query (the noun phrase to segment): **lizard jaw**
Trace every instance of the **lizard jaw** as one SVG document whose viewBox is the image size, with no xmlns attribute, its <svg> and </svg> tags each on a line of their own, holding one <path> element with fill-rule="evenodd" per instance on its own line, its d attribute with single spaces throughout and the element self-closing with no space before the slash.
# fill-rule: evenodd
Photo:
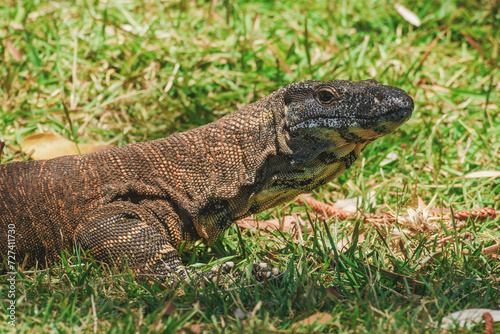
<svg viewBox="0 0 500 334">
<path fill-rule="evenodd" d="M 310 130 L 319 131 L 327 137 L 337 137 L 335 134 L 349 142 L 361 142 L 378 138 L 386 135 L 392 132 L 411 117 L 412 109 L 408 108 L 403 108 L 393 112 L 378 117 L 368 118 L 363 118 L 355 117 L 351 118 L 345 117 L 331 117 L 333 118 L 323 117 L 311 118 L 291 127 L 289 131 L 293 133 L 298 133 L 302 132 L 306 133 Z"/>
</svg>

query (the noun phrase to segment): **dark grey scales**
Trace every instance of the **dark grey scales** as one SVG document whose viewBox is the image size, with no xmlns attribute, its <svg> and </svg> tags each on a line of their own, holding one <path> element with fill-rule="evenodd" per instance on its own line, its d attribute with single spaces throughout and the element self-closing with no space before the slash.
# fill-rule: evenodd
<svg viewBox="0 0 500 334">
<path fill-rule="evenodd" d="M 76 243 L 98 260 L 119 265 L 125 258 L 133 272 L 165 278 L 175 272 L 186 273 L 177 251 L 182 243 L 201 239 L 209 245 L 235 221 L 280 204 L 330 181 L 351 166 L 365 147 L 374 140 L 390 133 L 410 118 L 414 105 L 412 99 L 401 89 L 382 85 L 372 79 L 358 82 L 342 81 L 308 81 L 293 83 L 250 105 L 213 123 L 159 140 L 134 144 L 79 156 L 68 156 L 42 161 L 14 162 L 0 166 L 0 253 L 3 261 L 7 255 L 7 230 L 9 224 L 15 224 L 16 262 L 26 268 L 58 261 L 62 250 L 71 250 Z"/>
</svg>

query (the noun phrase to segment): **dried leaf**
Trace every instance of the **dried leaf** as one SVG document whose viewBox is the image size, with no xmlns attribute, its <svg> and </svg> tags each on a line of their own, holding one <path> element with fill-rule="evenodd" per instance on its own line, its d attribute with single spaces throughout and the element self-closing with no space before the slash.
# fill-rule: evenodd
<svg viewBox="0 0 500 334">
<path fill-rule="evenodd" d="M 376 202 L 375 191 L 371 191 L 364 196 L 362 196 L 338 200 L 333 204 L 337 208 L 343 209 L 343 210 L 352 212 L 356 212 L 358 207 L 360 207 L 362 203 L 368 204 L 369 207 L 374 207 L 376 206 Z"/>
<path fill-rule="evenodd" d="M 338 252 L 342 253 L 346 252 L 349 248 L 350 244 L 348 238 L 345 237 L 343 238 L 337 242 L 337 245 L 336 245 Z"/>
<path fill-rule="evenodd" d="M 14 22 L 8 22 L 7 21 L 6 26 L 8 26 L 16 30 L 24 30 L 24 26 L 21 24 Z"/>
<path fill-rule="evenodd" d="M 297 328 L 302 327 L 309 326 L 314 324 L 319 325 L 328 323 L 332 318 L 331 314 L 325 313 L 321 313 L 321 312 L 313 315 L 295 323 L 292 327 L 292 330 L 296 330 Z"/>
<path fill-rule="evenodd" d="M 488 255 L 486 254 L 497 255 L 500 251 L 500 243 L 498 243 L 493 245 L 482 249 L 482 254 Z"/>
<path fill-rule="evenodd" d="M 79 147 L 81 154 L 105 150 L 113 146 L 96 143 L 85 143 L 79 144 L 77 149 L 77 147 L 75 143 L 58 135 L 46 133 L 41 134 L 32 134 L 23 139 L 21 146 L 24 152 L 29 153 L 34 150 L 31 158 L 35 160 L 43 160 L 68 155 L 75 155 L 80 154 L 78 150 Z"/>
<path fill-rule="evenodd" d="M 455 241 L 455 237 L 459 239 L 463 239 L 468 242 L 470 242 L 474 237 L 470 232 L 466 232 L 455 236 L 453 235 L 446 237 L 440 239 L 436 241 L 436 245 L 440 247 L 444 246 L 450 243 Z M 484 248 L 483 251 L 484 253 Z"/>
<path fill-rule="evenodd" d="M 440 229 L 438 222 L 429 219 L 432 215 L 426 210 L 419 209 L 415 210 L 411 208 L 408 208 L 406 213 L 402 213 L 398 218 L 398 224 L 410 228 L 415 231 L 423 232 L 428 231 L 435 232 Z"/>
<path fill-rule="evenodd" d="M 202 331 L 203 324 L 194 324 L 188 325 L 190 324 L 185 324 L 182 329 L 183 330 L 182 332 L 194 334 L 200 334 Z"/>
<path fill-rule="evenodd" d="M 465 176 L 462 177 L 468 179 L 475 178 L 495 178 L 500 177 L 500 171 L 479 171 L 477 172 L 473 172 L 465 175 Z"/>
<path fill-rule="evenodd" d="M 264 221 L 256 221 L 252 218 L 245 218 L 241 220 L 236 224 L 242 229 L 251 229 L 255 230 L 260 229 L 264 231 L 268 231 L 279 230 L 283 232 L 288 231 L 294 231 L 296 228 L 296 221 L 298 220 L 300 228 L 304 231 L 305 229 L 305 224 L 298 217 L 292 216 L 283 216 L 282 220 L 278 219 L 272 219 Z M 308 233 L 313 231 L 311 226 L 308 226 Z"/>
<path fill-rule="evenodd" d="M 417 27 L 421 25 L 421 22 L 418 16 L 410 10 L 403 6 L 399 4 L 396 4 L 395 7 L 396 11 L 408 22 L 413 25 Z"/>
<path fill-rule="evenodd" d="M 349 236 L 345 237 L 339 241 L 338 240 L 337 247 L 338 252 L 343 253 L 347 251 L 349 249 L 353 242 L 353 238 L 350 234 Z M 365 236 L 363 234 L 359 234 L 357 244 L 357 246 L 361 245 L 365 240 Z"/>
<path fill-rule="evenodd" d="M 4 41 L 5 46 L 9 52 L 9 53 L 16 61 L 20 61 L 22 60 L 22 56 L 20 52 L 13 44 L 10 40 L 6 39 Z"/>
<path fill-rule="evenodd" d="M 274 262 L 281 262 L 276 256 L 280 255 L 281 253 L 273 251 L 271 251 L 267 250 L 266 252 L 268 255 L 270 260 Z"/>
<path fill-rule="evenodd" d="M 392 162 L 397 160 L 399 157 L 399 153 L 398 155 L 397 151 L 392 151 L 388 153 L 384 159 L 380 162 L 379 166 L 384 166 Z"/>
<path fill-rule="evenodd" d="M 309 196 L 304 196 L 296 198 L 296 202 L 302 205 L 307 205 L 319 215 L 325 215 L 329 217 L 337 217 L 343 220 L 353 216 L 353 212 L 336 208 L 330 205 L 321 202 Z"/>
<path fill-rule="evenodd" d="M 175 312 L 176 308 L 176 307 L 173 302 L 173 299 L 169 300 L 164 304 L 164 315 L 170 316 L 171 315 Z"/>
<path fill-rule="evenodd" d="M 420 196 L 417 196 L 417 201 L 419 210 L 420 209 L 426 209 L 427 207 L 427 205 Z"/>
<path fill-rule="evenodd" d="M 353 198 L 341 199 L 336 201 L 335 203 L 335 207 L 339 208 L 346 211 L 352 212 L 356 212 L 358 205 L 361 201 L 359 198 L 355 197 Z"/>
<path fill-rule="evenodd" d="M 327 295 L 333 299 L 342 299 L 342 297 L 339 291 L 336 287 L 331 286 L 326 288 Z"/>
<path fill-rule="evenodd" d="M 442 319 L 442 328 L 454 328 L 456 323 L 458 323 L 459 327 L 470 327 L 476 323 L 483 321 L 483 314 L 488 313 L 490 314 L 494 322 L 500 322 L 500 310 L 483 309 L 479 308 L 477 309 L 468 309 L 452 313 Z"/>
</svg>

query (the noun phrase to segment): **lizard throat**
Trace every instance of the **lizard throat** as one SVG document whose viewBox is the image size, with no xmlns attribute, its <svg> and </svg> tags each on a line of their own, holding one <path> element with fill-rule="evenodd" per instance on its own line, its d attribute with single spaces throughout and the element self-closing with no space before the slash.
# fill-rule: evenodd
<svg viewBox="0 0 500 334">
<path fill-rule="evenodd" d="M 363 143 L 349 143 L 324 152 L 316 158 L 309 162 L 302 164 L 298 168 L 294 168 L 288 171 L 285 170 L 275 173 L 262 190 L 250 199 L 250 208 L 254 208 L 249 214 L 262 211 L 275 206 L 292 199 L 302 193 L 308 192 L 319 186 L 327 183 L 351 167 L 362 151 L 368 144 L 368 141 Z"/>
</svg>

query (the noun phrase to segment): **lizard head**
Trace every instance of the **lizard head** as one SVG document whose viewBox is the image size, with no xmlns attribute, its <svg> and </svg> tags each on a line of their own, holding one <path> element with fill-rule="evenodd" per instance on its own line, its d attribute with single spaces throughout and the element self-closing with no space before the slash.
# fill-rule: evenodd
<svg viewBox="0 0 500 334">
<path fill-rule="evenodd" d="M 314 81 L 307 81 L 294 83 L 286 87 L 284 95 L 285 112 L 284 119 L 284 126 L 286 145 L 289 149 L 294 163 L 305 163 L 314 159 L 320 155 L 326 153 L 333 158 L 341 158 L 354 150 L 359 151 L 376 139 L 391 133 L 410 118 L 414 107 L 413 99 L 401 89 L 383 85 L 374 80 L 368 80 L 356 82 L 337 80 L 328 82 Z"/>
</svg>

